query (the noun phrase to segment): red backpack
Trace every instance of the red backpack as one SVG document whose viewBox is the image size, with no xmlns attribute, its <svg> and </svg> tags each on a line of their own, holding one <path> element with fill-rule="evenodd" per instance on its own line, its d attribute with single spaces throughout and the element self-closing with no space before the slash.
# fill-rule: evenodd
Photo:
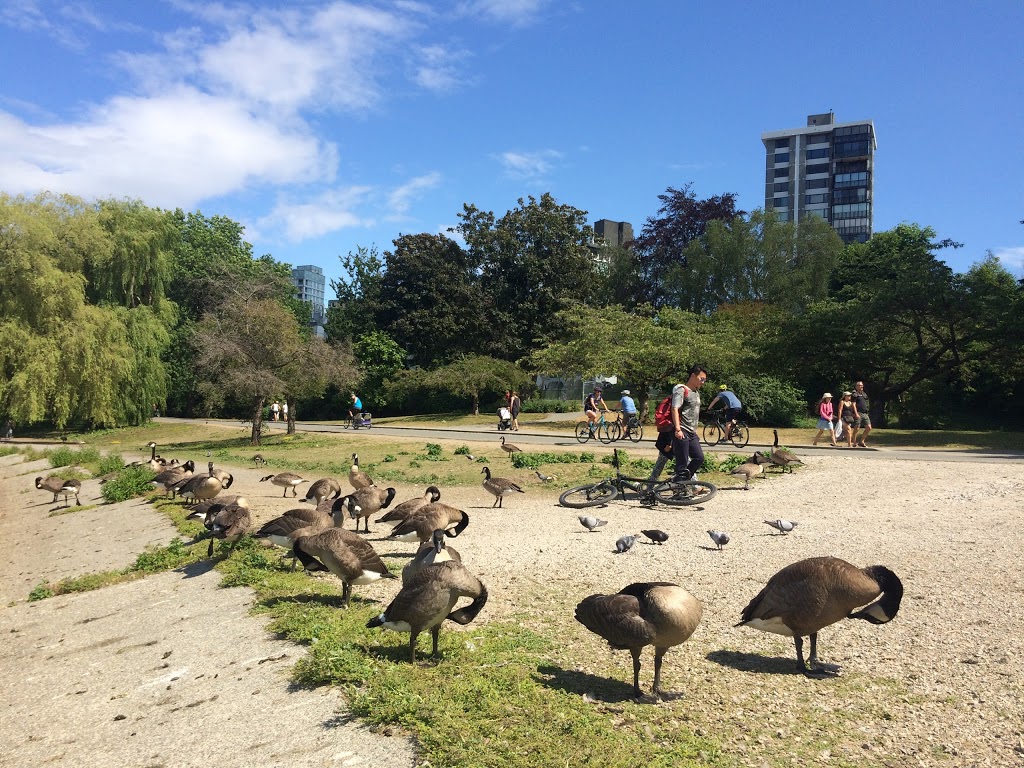
<svg viewBox="0 0 1024 768">
<path fill-rule="evenodd" d="M 674 427 L 672 419 L 672 408 L 671 404 L 672 398 L 669 396 L 661 401 L 656 407 L 654 419 L 657 432 L 664 432 L 673 431 Z M 684 384 L 683 392 L 685 398 L 689 393 L 688 388 Z"/>
</svg>

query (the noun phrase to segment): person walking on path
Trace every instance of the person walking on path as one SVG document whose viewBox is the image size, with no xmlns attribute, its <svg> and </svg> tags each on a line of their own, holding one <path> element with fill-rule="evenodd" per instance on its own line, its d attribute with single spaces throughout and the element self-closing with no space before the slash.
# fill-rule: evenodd
<svg viewBox="0 0 1024 768">
<path fill-rule="evenodd" d="M 702 365 L 694 365 L 689 369 L 687 382 L 673 387 L 671 401 L 672 431 L 660 432 L 655 446 L 659 449 L 659 459 L 654 470 L 659 474 L 664 464 L 662 457 L 667 457 L 667 449 L 670 444 L 675 463 L 673 481 L 685 481 L 697 478 L 697 472 L 703 464 L 704 457 L 697 431 L 701 403 L 699 390 L 707 378 L 707 371 Z M 652 481 L 658 478 L 654 475 Z"/>
<path fill-rule="evenodd" d="M 837 446 L 835 434 L 833 430 L 832 420 L 834 416 L 834 411 L 831 393 L 825 392 L 818 404 L 818 414 L 817 433 L 812 441 L 812 445 L 816 445 L 823 432 L 828 431 L 830 438 L 830 443 L 833 448 Z"/>
<path fill-rule="evenodd" d="M 521 400 L 517 391 L 512 391 L 509 402 L 509 408 L 512 418 L 512 425 L 511 429 L 514 431 L 519 431 L 518 416 L 521 410 Z"/>
<path fill-rule="evenodd" d="M 842 400 L 840 404 L 840 418 L 843 428 L 843 436 L 846 440 L 848 449 L 854 447 L 853 440 L 853 426 L 858 420 L 857 408 L 852 399 L 852 393 L 849 391 L 844 391 Z"/>
<path fill-rule="evenodd" d="M 281 407 L 279 402 L 276 399 L 271 406 L 271 417 L 273 421 L 278 421 L 280 416 L 280 411 Z"/>
<path fill-rule="evenodd" d="M 287 422 L 288 418 L 288 413 L 289 407 L 286 399 L 281 406 L 281 411 L 283 420 Z"/>
<path fill-rule="evenodd" d="M 851 441 L 855 446 L 863 448 L 867 448 L 866 441 L 868 434 L 872 431 L 872 427 L 869 415 L 869 405 L 867 396 L 864 389 L 864 381 L 856 381 L 852 397 L 857 413 L 857 421 L 853 424 Z M 858 439 L 858 430 L 863 430 L 860 435 L 859 441 Z"/>
</svg>

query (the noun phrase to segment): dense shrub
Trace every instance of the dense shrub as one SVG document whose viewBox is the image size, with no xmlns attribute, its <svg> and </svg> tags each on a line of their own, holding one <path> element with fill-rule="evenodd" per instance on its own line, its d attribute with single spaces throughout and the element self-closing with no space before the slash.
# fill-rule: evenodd
<svg viewBox="0 0 1024 768">
<path fill-rule="evenodd" d="M 153 489 L 152 482 L 154 474 L 148 466 L 142 467 L 122 467 L 116 475 L 102 484 L 102 497 L 109 502 L 118 502 L 142 495 Z"/>
<path fill-rule="evenodd" d="M 748 420 L 761 425 L 782 426 L 787 427 L 796 425 L 800 419 L 806 415 L 807 405 L 802 392 L 790 383 L 771 376 L 750 377 L 741 375 L 731 377 L 730 385 L 742 402 L 745 416 Z"/>
<path fill-rule="evenodd" d="M 55 468 L 76 465 L 89 465 L 98 466 L 100 462 L 100 456 L 97 449 L 90 447 L 80 449 L 73 449 L 66 446 L 62 446 L 46 453 L 51 466 Z"/>
<path fill-rule="evenodd" d="M 530 399 L 523 401 L 521 410 L 525 413 L 569 413 L 582 411 L 582 403 L 572 400 L 542 399 Z"/>
</svg>

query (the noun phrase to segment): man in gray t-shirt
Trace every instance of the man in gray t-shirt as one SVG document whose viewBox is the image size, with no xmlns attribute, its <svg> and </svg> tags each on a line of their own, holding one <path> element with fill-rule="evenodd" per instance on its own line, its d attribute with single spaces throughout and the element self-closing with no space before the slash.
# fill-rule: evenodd
<svg viewBox="0 0 1024 768">
<path fill-rule="evenodd" d="M 694 365 L 689 369 L 687 383 L 674 386 L 672 391 L 673 451 L 675 459 L 674 480 L 680 481 L 694 478 L 703 463 L 704 456 L 697 431 L 701 402 L 699 390 L 707 378 L 707 371 L 702 365 Z"/>
</svg>

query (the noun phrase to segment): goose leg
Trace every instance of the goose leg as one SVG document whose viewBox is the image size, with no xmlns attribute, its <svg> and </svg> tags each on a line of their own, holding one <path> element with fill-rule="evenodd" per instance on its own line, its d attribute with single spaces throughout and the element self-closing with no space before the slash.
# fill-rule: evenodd
<svg viewBox="0 0 1024 768">
<path fill-rule="evenodd" d="M 654 681 L 652 689 L 654 696 L 661 700 L 671 700 L 680 698 L 683 694 L 663 691 L 660 686 L 660 682 L 661 670 L 663 658 L 668 649 L 655 647 L 655 664 Z"/>
<path fill-rule="evenodd" d="M 416 659 L 416 642 L 418 635 L 418 630 L 412 630 L 410 633 L 409 647 L 410 649 L 410 662 L 415 665 Z"/>
<path fill-rule="evenodd" d="M 283 493 L 283 498 L 285 498 L 287 494 L 287 487 L 285 487 Z"/>
<path fill-rule="evenodd" d="M 829 664 L 819 661 L 817 654 L 817 633 L 810 635 L 810 655 L 808 659 L 808 664 L 812 670 L 825 675 L 837 675 L 841 669 L 840 665 Z"/>
<path fill-rule="evenodd" d="M 439 640 L 440 624 L 439 624 L 431 629 L 432 641 L 432 658 L 437 658 L 439 654 L 439 647 L 438 649 Z"/>
<path fill-rule="evenodd" d="M 641 666 L 640 656 L 642 648 L 631 648 L 630 650 L 633 661 L 633 672 L 634 694 L 638 700 L 642 700 L 645 698 L 639 684 L 639 677 Z"/>
<path fill-rule="evenodd" d="M 342 606 L 344 609 L 348 609 L 351 595 L 351 585 L 347 581 L 343 582 Z"/>
<path fill-rule="evenodd" d="M 211 536 L 210 542 L 209 544 L 207 556 L 212 558 L 214 551 L 215 539 Z"/>
</svg>

